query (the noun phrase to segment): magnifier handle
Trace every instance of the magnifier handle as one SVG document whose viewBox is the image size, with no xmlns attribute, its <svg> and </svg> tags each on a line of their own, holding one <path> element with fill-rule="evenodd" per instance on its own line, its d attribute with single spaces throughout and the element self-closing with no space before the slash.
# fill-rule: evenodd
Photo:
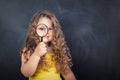
<svg viewBox="0 0 120 80">
<path fill-rule="evenodd" d="M 40 42 L 43 42 L 43 37 L 40 37 Z M 48 48 L 47 44 L 46 47 L 47 48 Z"/>
<path fill-rule="evenodd" d="M 42 36 L 40 41 L 42 42 L 43 41 L 43 37 Z"/>
</svg>

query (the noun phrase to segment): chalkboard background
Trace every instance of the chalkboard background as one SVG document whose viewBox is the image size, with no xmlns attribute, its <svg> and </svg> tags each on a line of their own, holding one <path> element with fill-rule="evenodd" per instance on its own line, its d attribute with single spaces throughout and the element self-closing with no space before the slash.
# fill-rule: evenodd
<svg viewBox="0 0 120 80">
<path fill-rule="evenodd" d="M 53 11 L 56 15 L 62 27 L 63 32 L 64 32 L 67 43 L 71 51 L 71 54 L 73 58 L 73 62 L 74 66 L 72 67 L 72 71 L 73 71 L 77 79 L 78 80 L 120 80 L 120 27 L 120 0 L 0 0 L 0 80 L 28 80 L 21 74 L 20 69 L 20 57 L 19 52 L 24 43 L 27 34 L 28 26 L 31 17 L 36 11 L 46 9 Z"/>
</svg>

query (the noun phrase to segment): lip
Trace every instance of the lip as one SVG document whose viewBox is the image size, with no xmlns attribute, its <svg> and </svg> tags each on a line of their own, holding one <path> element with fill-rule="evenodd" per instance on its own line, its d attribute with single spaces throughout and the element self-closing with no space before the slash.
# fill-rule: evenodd
<svg viewBox="0 0 120 80">
<path fill-rule="evenodd" d="M 44 36 L 47 38 L 49 38 L 49 36 Z"/>
</svg>

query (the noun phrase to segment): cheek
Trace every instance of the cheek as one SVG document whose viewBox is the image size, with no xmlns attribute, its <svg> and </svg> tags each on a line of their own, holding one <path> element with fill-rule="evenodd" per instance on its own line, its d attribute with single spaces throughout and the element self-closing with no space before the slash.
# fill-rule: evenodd
<svg viewBox="0 0 120 80">
<path fill-rule="evenodd" d="M 51 38 L 53 38 L 53 34 L 50 34 Z"/>
<path fill-rule="evenodd" d="M 50 36 L 53 40 L 54 33 L 52 32 L 51 31 Z"/>
</svg>

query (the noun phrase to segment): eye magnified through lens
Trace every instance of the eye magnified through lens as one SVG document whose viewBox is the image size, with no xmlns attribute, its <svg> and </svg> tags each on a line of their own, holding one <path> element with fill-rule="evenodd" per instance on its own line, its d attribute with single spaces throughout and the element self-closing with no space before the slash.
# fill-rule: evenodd
<svg viewBox="0 0 120 80">
<path fill-rule="evenodd" d="M 37 27 L 36 31 L 38 35 L 41 39 L 40 41 L 42 42 L 43 41 L 43 37 L 47 35 L 48 33 L 48 27 L 44 24 L 39 24 Z"/>
</svg>

